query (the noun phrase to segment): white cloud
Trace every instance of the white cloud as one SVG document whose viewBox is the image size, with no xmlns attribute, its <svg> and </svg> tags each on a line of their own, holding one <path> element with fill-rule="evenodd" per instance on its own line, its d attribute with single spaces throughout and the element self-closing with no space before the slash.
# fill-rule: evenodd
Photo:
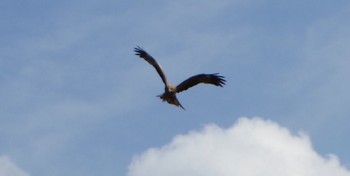
<svg viewBox="0 0 350 176">
<path fill-rule="evenodd" d="M 0 176 L 29 176 L 29 174 L 24 171 L 13 163 L 7 156 L 0 156 Z"/>
<path fill-rule="evenodd" d="M 241 118 L 237 123 L 228 129 L 224 129 L 212 124 L 205 126 L 203 130 L 199 131 L 193 131 L 185 135 L 179 135 L 175 137 L 171 143 L 159 148 L 149 149 L 141 155 L 134 158 L 129 167 L 128 176 L 180 176 L 211 176 L 215 175 L 220 176 L 267 176 L 335 176 L 350 176 L 350 172 L 340 164 L 336 156 L 332 155 L 325 157 L 321 156 L 314 150 L 308 137 L 303 134 L 293 134 L 287 129 L 280 126 L 276 123 L 258 118 L 249 119 L 245 118 Z"/>
</svg>

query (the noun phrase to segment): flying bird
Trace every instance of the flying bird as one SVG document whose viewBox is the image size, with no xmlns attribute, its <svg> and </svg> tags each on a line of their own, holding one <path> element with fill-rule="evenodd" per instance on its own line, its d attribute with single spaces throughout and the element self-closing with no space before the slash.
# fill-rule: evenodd
<svg viewBox="0 0 350 176">
<path fill-rule="evenodd" d="M 226 79 L 225 81 L 224 76 L 220 76 L 218 73 L 210 74 L 199 74 L 191 77 L 187 79 L 181 83 L 179 85 L 175 86 L 169 84 L 165 75 L 161 67 L 154 58 L 150 55 L 143 49 L 141 47 L 137 46 L 134 50 L 136 55 L 137 55 L 145 60 L 155 68 L 162 80 L 165 86 L 165 90 L 163 94 L 156 96 L 161 98 L 163 102 L 166 101 L 170 104 L 172 104 L 185 110 L 185 108 L 181 105 L 176 96 L 176 94 L 186 90 L 196 85 L 201 83 L 210 84 L 217 86 L 222 87 L 225 85 Z"/>
</svg>

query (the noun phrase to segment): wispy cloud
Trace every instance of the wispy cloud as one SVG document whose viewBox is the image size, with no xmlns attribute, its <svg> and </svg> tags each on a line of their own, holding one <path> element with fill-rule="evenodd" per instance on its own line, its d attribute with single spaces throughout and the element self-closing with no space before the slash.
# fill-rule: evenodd
<svg viewBox="0 0 350 176">
<path fill-rule="evenodd" d="M 13 162 L 9 157 L 5 156 L 0 156 L 0 176 L 30 176 L 29 174 L 24 171 Z"/>
</svg>

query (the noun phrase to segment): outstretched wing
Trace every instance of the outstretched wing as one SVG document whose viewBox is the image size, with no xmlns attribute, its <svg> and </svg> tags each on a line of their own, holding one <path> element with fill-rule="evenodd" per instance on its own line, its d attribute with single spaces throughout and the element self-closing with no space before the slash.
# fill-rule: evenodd
<svg viewBox="0 0 350 176">
<path fill-rule="evenodd" d="M 226 80 L 224 80 L 224 76 L 217 75 L 219 74 L 217 73 L 213 74 L 202 74 L 196 75 L 191 77 L 179 84 L 176 88 L 176 92 L 178 93 L 182 91 L 186 90 L 198 84 L 202 83 L 211 84 L 222 87 L 224 85 L 225 85 Z"/>
<path fill-rule="evenodd" d="M 161 67 L 152 56 L 148 54 L 145 50 L 138 46 L 135 49 L 134 47 L 135 54 L 144 59 L 150 64 L 154 67 L 160 76 L 164 84 L 167 85 L 167 80 L 165 75 Z"/>
</svg>

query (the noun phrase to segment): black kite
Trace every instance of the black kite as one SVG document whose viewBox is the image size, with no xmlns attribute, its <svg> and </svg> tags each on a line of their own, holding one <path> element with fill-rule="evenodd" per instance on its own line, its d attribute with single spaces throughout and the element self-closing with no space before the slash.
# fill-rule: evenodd
<svg viewBox="0 0 350 176">
<path fill-rule="evenodd" d="M 174 86 L 169 84 L 163 71 L 161 67 L 152 56 L 148 54 L 145 50 L 138 46 L 134 49 L 134 50 L 136 54 L 137 55 L 145 60 L 154 67 L 160 76 L 162 80 L 165 85 L 165 92 L 162 94 L 157 96 L 160 97 L 163 101 L 167 101 L 170 104 L 172 104 L 176 106 L 180 106 L 181 108 L 185 109 L 180 103 L 175 94 L 186 90 L 198 84 L 202 83 L 211 84 L 222 87 L 225 83 L 224 76 L 221 76 L 217 74 L 219 73 L 211 74 L 199 74 L 191 77 L 179 84 L 180 85 Z"/>
</svg>

